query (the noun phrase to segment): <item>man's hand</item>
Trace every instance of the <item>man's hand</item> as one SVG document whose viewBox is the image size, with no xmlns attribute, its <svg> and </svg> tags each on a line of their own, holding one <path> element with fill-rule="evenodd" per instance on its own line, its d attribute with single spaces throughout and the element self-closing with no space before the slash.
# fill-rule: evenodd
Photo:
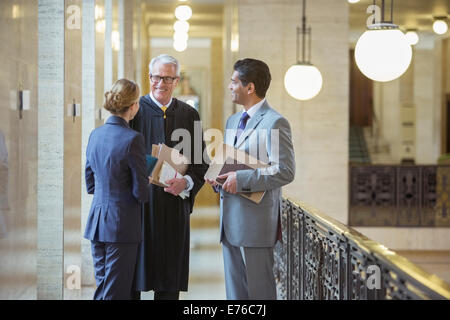
<svg viewBox="0 0 450 320">
<path fill-rule="evenodd" d="M 187 183 L 185 179 L 183 178 L 175 178 L 171 179 L 164 182 L 170 186 L 165 188 L 164 187 L 164 191 L 172 194 L 175 196 L 178 196 L 182 191 L 186 189 L 187 185 Z"/>
<path fill-rule="evenodd" d="M 229 172 L 225 174 L 219 176 L 216 178 L 222 179 L 226 179 L 225 183 L 222 186 L 223 189 L 227 192 L 232 194 L 236 194 L 237 188 L 237 184 L 236 173 L 234 170 L 233 172 Z"/>
</svg>

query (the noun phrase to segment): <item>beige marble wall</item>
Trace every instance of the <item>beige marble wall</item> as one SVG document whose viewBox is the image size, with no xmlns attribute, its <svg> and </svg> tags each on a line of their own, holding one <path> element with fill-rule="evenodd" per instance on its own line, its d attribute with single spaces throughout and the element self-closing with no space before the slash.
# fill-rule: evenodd
<svg viewBox="0 0 450 320">
<path fill-rule="evenodd" d="M 429 49 L 419 50 L 414 51 L 415 62 L 414 67 L 414 99 L 416 106 L 416 164 L 435 164 L 438 156 L 434 150 L 433 136 L 434 128 L 434 123 L 433 119 L 435 106 L 433 99 L 434 73 L 434 60 L 429 58 L 433 56 L 433 50 Z"/>
<path fill-rule="evenodd" d="M 64 52 L 64 270 L 70 270 L 71 266 L 81 266 L 80 255 L 80 247 L 81 241 L 73 241 L 81 238 L 81 167 L 81 156 L 82 152 L 81 145 L 81 130 L 82 126 L 81 109 L 83 107 L 82 100 L 82 73 L 80 72 L 82 67 L 82 20 L 80 15 L 79 27 L 73 29 L 65 27 Z M 67 9 L 71 6 L 76 6 L 80 9 L 80 13 L 83 14 L 83 7 L 82 0 L 65 0 L 66 22 L 70 14 Z M 68 105 L 75 103 L 80 105 L 80 115 L 74 118 L 68 115 Z M 64 295 L 64 299 L 77 298 L 79 291 L 73 290 L 65 290 Z M 65 272 L 65 281 L 70 274 Z"/>
<path fill-rule="evenodd" d="M 284 75 L 290 65 L 296 63 L 296 28 L 301 22 L 300 2 L 292 0 L 275 1 L 271 0 L 258 1 L 254 0 L 243 0 L 238 2 L 239 14 L 239 58 L 250 57 L 264 60 L 269 66 L 272 74 L 272 83 L 267 95 L 268 102 L 291 122 L 296 159 L 296 176 L 294 182 L 284 188 L 284 193 L 306 202 L 344 223 L 347 223 L 348 203 L 348 94 L 349 90 L 348 25 L 348 2 L 327 0 L 308 1 L 307 10 L 307 22 L 312 28 L 312 63 L 318 67 L 322 74 L 324 81 L 323 87 L 318 96 L 308 102 L 300 102 L 288 96 L 284 88 Z"/>
<path fill-rule="evenodd" d="M 450 250 L 450 228 L 382 228 L 356 227 L 357 230 L 366 236 L 380 243 L 393 250 Z"/>
<path fill-rule="evenodd" d="M 38 34 L 29 30 L 37 30 L 38 22 L 38 10 L 37 1 L 17 0 L 0 1 L 0 108 L 2 115 L 0 119 L 0 130 L 4 137 L 8 156 L 4 158 L 1 171 L 0 208 L 0 299 L 18 299 L 29 296 L 36 297 L 36 292 L 37 212 L 37 199 L 36 195 L 37 183 L 37 67 L 38 56 L 37 54 Z M 20 86 L 25 90 L 30 90 L 30 110 L 23 111 L 23 118 L 19 120 L 19 111 L 10 108 L 16 108 L 18 91 Z M 0 151 L 3 155 L 5 150 Z"/>
</svg>

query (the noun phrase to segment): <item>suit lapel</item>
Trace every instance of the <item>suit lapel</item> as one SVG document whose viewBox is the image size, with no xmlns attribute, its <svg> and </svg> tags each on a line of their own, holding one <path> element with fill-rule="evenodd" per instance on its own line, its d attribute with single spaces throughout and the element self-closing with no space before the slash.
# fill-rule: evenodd
<svg viewBox="0 0 450 320">
<path fill-rule="evenodd" d="M 245 129 L 242 133 L 238 139 L 236 143 L 235 148 L 239 148 L 245 140 L 255 129 L 263 118 L 268 108 L 267 101 L 266 101 L 255 114 L 253 117 L 251 117 L 247 124 Z"/>
</svg>

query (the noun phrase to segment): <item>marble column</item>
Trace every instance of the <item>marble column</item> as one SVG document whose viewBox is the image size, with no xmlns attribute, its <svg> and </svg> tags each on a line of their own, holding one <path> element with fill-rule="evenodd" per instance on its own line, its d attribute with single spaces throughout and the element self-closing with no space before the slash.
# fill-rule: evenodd
<svg viewBox="0 0 450 320">
<path fill-rule="evenodd" d="M 38 61 L 38 177 L 37 197 L 38 217 L 37 286 L 37 299 L 63 299 L 64 274 L 63 267 L 63 186 L 64 124 L 64 38 L 65 22 L 64 1 L 56 0 L 38 0 L 38 28 L 39 32 L 38 41 L 39 52 Z"/>
<path fill-rule="evenodd" d="M 284 76 L 289 66 L 296 62 L 296 28 L 301 25 L 301 2 L 297 0 L 240 0 L 237 4 L 239 11 L 239 58 L 251 57 L 265 61 L 271 70 L 272 80 L 267 96 L 268 103 L 289 120 L 292 130 L 296 159 L 296 174 L 294 182 L 284 188 L 284 194 L 306 202 L 343 223 L 347 223 L 348 207 L 348 170 L 349 94 L 349 22 L 348 5 L 347 1 L 323 0 L 308 1 L 306 6 L 307 24 L 312 27 L 312 49 L 311 62 L 319 68 L 323 77 L 323 86 L 321 91 L 313 100 L 300 102 L 290 97 L 284 89 Z"/>
<path fill-rule="evenodd" d="M 118 55 L 118 79 L 125 78 L 132 80 L 134 79 L 133 50 L 133 20 L 134 2 L 125 4 L 125 0 L 118 0 L 118 5 L 120 44 L 120 49 Z"/>
<path fill-rule="evenodd" d="M 125 29 L 125 11 L 124 0 L 117 0 L 118 2 L 118 31 L 120 35 L 120 48 L 118 52 L 118 64 L 117 79 L 120 79 L 124 77 L 124 70 L 125 54 L 124 50 L 125 50 L 124 45 L 125 41 L 124 41 L 126 36 L 124 31 Z"/>
<path fill-rule="evenodd" d="M 415 61 L 414 66 L 414 98 L 416 105 L 416 164 L 435 164 L 439 155 L 434 152 L 434 143 L 433 139 L 434 127 L 433 118 L 435 106 L 433 99 L 433 88 L 436 84 L 434 73 L 434 59 L 430 59 L 433 55 L 434 46 L 426 47 L 422 46 L 417 48 L 414 53 L 414 57 Z"/>
<path fill-rule="evenodd" d="M 133 21 L 133 41 L 135 46 L 133 46 L 134 56 L 134 78 L 136 82 L 137 82 L 141 89 L 141 94 L 143 93 L 142 82 L 142 50 L 143 44 L 141 40 L 141 35 L 142 31 L 141 30 L 143 25 L 142 20 L 142 11 L 140 10 L 141 6 L 141 0 L 134 0 Z"/>
<path fill-rule="evenodd" d="M 92 195 L 87 194 L 84 173 L 86 158 L 85 152 L 90 134 L 95 128 L 95 117 L 96 79 L 96 67 L 95 50 L 96 46 L 95 13 L 95 3 L 91 0 L 83 0 L 82 40 L 82 142 L 81 183 L 81 229 L 83 235 L 92 200 Z M 91 254 L 90 241 L 83 238 L 81 241 L 81 281 L 83 286 L 91 285 L 95 284 L 92 258 Z"/>
<path fill-rule="evenodd" d="M 113 0 L 104 0 L 105 6 L 105 27 L 104 50 L 104 91 L 110 90 L 113 83 L 113 55 L 112 40 L 113 14 Z M 104 120 L 111 114 L 103 108 L 101 110 L 102 116 L 102 120 Z"/>
<path fill-rule="evenodd" d="M 223 18 L 224 24 L 222 40 L 223 40 L 223 63 L 224 67 L 223 76 L 223 120 L 222 127 L 224 128 L 228 117 L 236 112 L 237 108 L 235 104 L 232 103 L 228 86 L 233 70 L 233 65 L 237 58 L 239 49 L 239 9 L 237 0 L 226 0 L 224 4 L 224 9 Z"/>
</svg>

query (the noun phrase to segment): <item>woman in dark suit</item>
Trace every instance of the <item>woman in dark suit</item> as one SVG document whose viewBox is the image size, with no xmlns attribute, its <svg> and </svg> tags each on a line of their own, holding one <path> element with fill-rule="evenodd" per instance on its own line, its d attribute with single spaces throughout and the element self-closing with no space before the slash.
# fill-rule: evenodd
<svg viewBox="0 0 450 320">
<path fill-rule="evenodd" d="M 97 288 L 94 295 L 94 299 L 131 299 L 131 292 L 137 256 L 137 248 L 141 238 L 141 202 L 146 202 L 148 195 L 147 188 L 149 181 L 146 175 L 145 151 L 143 135 L 129 128 L 128 122 L 135 116 L 139 109 L 140 90 L 137 84 L 124 78 L 117 81 L 105 95 L 106 99 L 103 107 L 112 113 L 105 124 L 94 130 L 90 136 L 86 152 L 86 158 L 85 179 L 88 193 L 94 195 L 84 235 L 86 239 L 91 240 L 91 245 Z"/>
</svg>

